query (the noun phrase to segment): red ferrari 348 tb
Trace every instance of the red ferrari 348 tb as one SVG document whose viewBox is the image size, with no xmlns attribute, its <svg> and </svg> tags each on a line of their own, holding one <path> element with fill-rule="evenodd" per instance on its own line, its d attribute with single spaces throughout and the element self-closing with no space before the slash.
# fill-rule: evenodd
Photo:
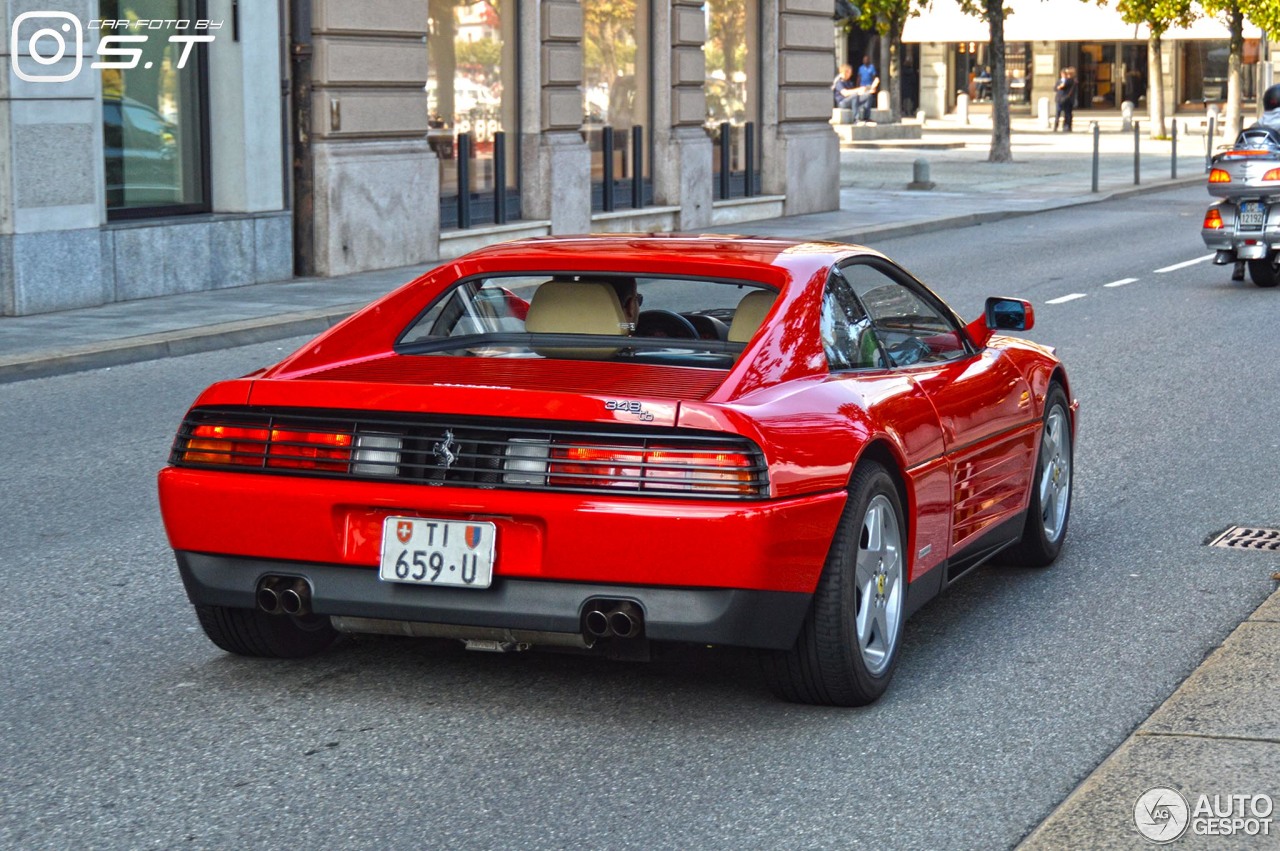
<svg viewBox="0 0 1280 851">
<path fill-rule="evenodd" d="M 652 641 L 759 647 L 772 688 L 788 700 L 851 706 L 876 700 L 893 674 L 906 616 L 962 575 L 996 554 L 1010 563 L 1044 567 L 1056 559 L 1068 527 L 1076 408 L 1063 366 L 1049 348 L 1001 333 L 1032 328 L 1033 310 L 1024 300 L 991 298 L 982 317 L 966 325 L 928 288 L 881 254 L 857 246 L 714 236 L 597 236 L 524 240 L 486 248 L 435 269 L 367 307 L 272 368 L 210 386 L 186 415 L 159 481 L 162 513 L 188 595 L 207 635 L 219 648 L 248 656 L 299 657 L 325 650 L 343 632 L 457 638 L 473 649 L 510 650 L 544 646 L 643 658 Z"/>
</svg>

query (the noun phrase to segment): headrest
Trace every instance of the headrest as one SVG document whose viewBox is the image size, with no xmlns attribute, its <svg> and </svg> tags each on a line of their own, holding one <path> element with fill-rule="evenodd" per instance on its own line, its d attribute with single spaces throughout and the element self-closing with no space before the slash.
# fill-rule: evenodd
<svg viewBox="0 0 1280 851">
<path fill-rule="evenodd" d="M 754 336 L 776 299 L 776 293 L 764 290 L 755 290 L 747 294 L 740 300 L 728 332 L 728 342 L 746 342 Z"/>
<path fill-rule="evenodd" d="M 555 334 L 560 333 L 623 336 L 628 329 L 627 318 L 615 289 L 611 284 L 597 281 L 573 282 L 552 280 L 541 284 L 535 292 L 525 320 L 525 330 L 531 333 Z M 572 348 L 539 346 L 534 349 L 545 358 L 600 359 L 612 357 L 619 350 L 611 348 Z"/>
<path fill-rule="evenodd" d="M 627 319 L 614 286 L 604 282 L 569 282 L 552 280 L 541 284 L 536 291 L 530 304 L 525 322 L 526 331 L 533 333 L 568 333 L 621 336 L 625 332 Z"/>
</svg>

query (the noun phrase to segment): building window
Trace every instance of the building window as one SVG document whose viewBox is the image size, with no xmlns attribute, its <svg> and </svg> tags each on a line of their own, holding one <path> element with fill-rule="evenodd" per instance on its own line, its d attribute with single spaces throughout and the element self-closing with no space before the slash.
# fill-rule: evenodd
<svg viewBox="0 0 1280 851">
<path fill-rule="evenodd" d="M 649 142 L 651 135 L 651 52 L 649 0 L 586 0 L 582 3 L 584 20 L 583 53 L 584 134 L 592 155 L 593 210 L 610 210 L 615 206 L 641 207 L 651 202 Z"/>
<path fill-rule="evenodd" d="M 118 43 L 113 47 L 137 52 L 112 61 L 133 67 L 102 69 L 103 117 L 106 205 L 109 220 L 205 212 L 210 210 L 207 100 L 206 45 L 186 37 L 216 36 L 215 32 L 195 29 L 195 22 L 207 19 L 205 3 L 194 0 L 102 0 L 98 11 L 104 25 L 100 36 L 133 36 L 145 40 Z M 136 26 L 137 21 L 175 22 L 172 27 L 157 29 Z"/>
<path fill-rule="evenodd" d="M 1182 80 L 1182 102 L 1190 104 L 1225 103 L 1227 96 L 1229 57 L 1229 40 L 1189 40 L 1182 44 L 1183 71 Z M 1253 100 L 1257 95 L 1257 48 L 1252 53 L 1253 63 L 1246 62 L 1242 67 L 1241 80 L 1241 95 L 1244 100 Z M 1251 58 L 1246 50 L 1246 60 Z"/>
<path fill-rule="evenodd" d="M 716 197 L 735 197 L 758 194 L 760 153 L 759 134 L 760 84 L 758 3 L 741 0 L 710 0 L 703 4 L 708 37 L 704 45 L 707 78 L 705 86 L 707 109 L 706 125 L 716 147 L 713 166 L 717 189 Z"/>
<path fill-rule="evenodd" d="M 991 75 L 993 66 L 989 45 L 985 43 L 962 42 L 956 44 L 954 60 L 958 85 L 956 94 L 967 94 L 974 103 L 992 101 L 994 93 L 994 82 Z M 1011 104 L 1028 104 L 1031 100 L 1031 83 L 1032 71 L 1030 42 L 1006 42 L 1005 57 L 1005 75 L 1008 82 L 1008 99 Z"/>
<path fill-rule="evenodd" d="M 455 0 L 430 0 L 428 23 L 428 140 L 439 161 L 442 228 L 465 228 L 477 224 L 500 223 L 519 217 L 517 13 L 515 0 L 486 0 L 460 3 Z"/>
</svg>

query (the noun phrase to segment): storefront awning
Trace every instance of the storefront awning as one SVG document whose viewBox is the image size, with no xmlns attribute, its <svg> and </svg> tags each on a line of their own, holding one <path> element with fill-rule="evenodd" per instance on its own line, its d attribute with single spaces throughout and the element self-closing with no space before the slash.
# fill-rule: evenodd
<svg viewBox="0 0 1280 851">
<path fill-rule="evenodd" d="M 1014 11 L 1005 19 L 1005 37 L 1007 41 L 1092 41 L 1145 40 L 1149 37 L 1148 27 L 1125 24 L 1114 9 L 1076 0 L 1007 0 L 1006 6 Z M 984 43 L 989 40 L 989 27 L 979 17 L 964 14 L 955 0 L 933 0 L 931 6 L 918 17 L 909 20 L 904 29 L 903 41 L 911 43 L 930 42 L 971 42 Z M 1169 30 L 1164 37 L 1170 39 L 1227 39 L 1229 35 L 1226 24 L 1214 18 L 1200 18 L 1190 28 Z M 1246 23 L 1245 38 L 1260 38 L 1260 30 Z"/>
</svg>

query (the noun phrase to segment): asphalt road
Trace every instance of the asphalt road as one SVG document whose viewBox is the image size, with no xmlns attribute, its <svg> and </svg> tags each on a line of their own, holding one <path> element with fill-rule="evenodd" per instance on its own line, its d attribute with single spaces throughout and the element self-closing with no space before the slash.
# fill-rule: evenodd
<svg viewBox="0 0 1280 851">
<path fill-rule="evenodd" d="M 507 848 L 993 848 L 1013 846 L 1042 820 L 1270 592 L 1273 556 L 1207 549 L 1203 539 L 1231 524 L 1280 525 L 1274 313 L 1280 311 L 1280 292 L 1237 283 L 1206 262 L 1158 275 L 1154 270 L 1205 255 L 1197 231 L 1206 198 L 1198 188 L 878 244 L 971 317 L 990 293 L 1029 298 L 1038 312 L 1031 338 L 1059 346 L 1082 406 L 1071 529 L 1062 559 L 1045 572 L 984 568 L 910 620 L 896 681 L 881 703 L 859 711 L 780 704 L 764 689 L 749 653 L 681 648 L 645 666 L 547 654 L 470 655 L 446 643 L 370 637 L 301 663 L 228 657 L 204 639 L 187 604 L 157 515 L 154 480 L 184 409 L 203 385 L 280 357 L 300 339 L 0 386 L 0 495 L 0 848 L 338 847 Z"/>
</svg>

